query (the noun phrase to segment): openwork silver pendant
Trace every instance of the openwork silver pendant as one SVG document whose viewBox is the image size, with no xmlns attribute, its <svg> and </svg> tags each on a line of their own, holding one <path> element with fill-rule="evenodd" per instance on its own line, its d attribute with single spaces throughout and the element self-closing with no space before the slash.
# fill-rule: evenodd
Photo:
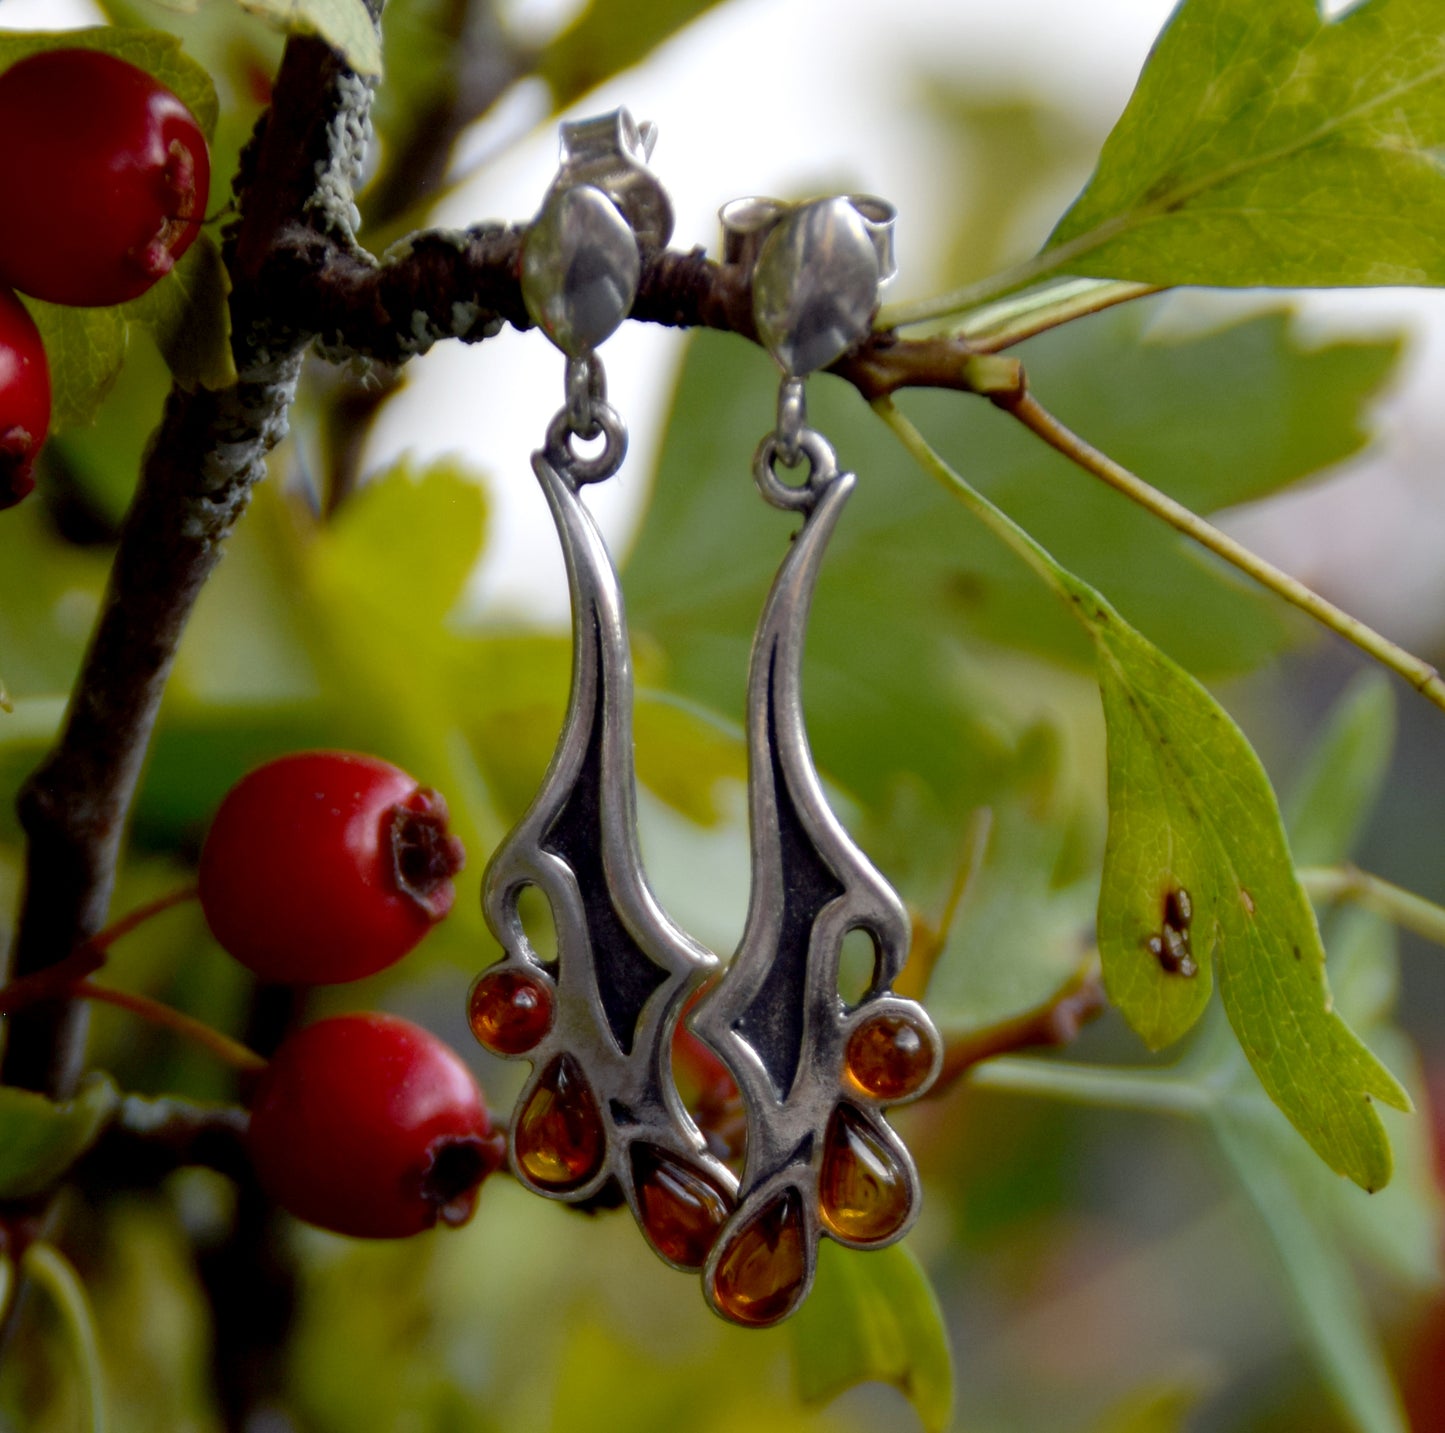
<svg viewBox="0 0 1445 1433">
<path fill-rule="evenodd" d="M 690 1024 L 728 1066 L 742 1091 L 747 1117 L 746 1156 L 739 1203 L 706 1264 L 703 1290 L 713 1309 L 734 1322 L 764 1327 L 786 1317 L 804 1300 L 813 1280 L 818 1239 L 823 1234 L 853 1248 L 876 1248 L 900 1239 L 918 1215 L 917 1173 L 906 1147 L 882 1117 L 884 1106 L 923 1093 L 942 1063 L 939 1038 L 921 1006 L 890 991 L 908 953 L 910 922 L 897 895 L 848 836 L 827 802 L 810 754 L 803 717 L 801 667 L 808 611 L 825 548 L 857 480 L 838 471 L 832 450 L 819 434 L 805 428 L 796 439 L 810 470 L 805 484 L 791 488 L 775 477 L 776 438 L 766 439 L 754 464 L 759 485 L 774 504 L 806 512 L 806 520 L 778 573 L 761 619 L 750 661 L 748 717 L 752 892 L 744 934 L 727 972 L 698 1005 Z M 850 1008 L 838 991 L 843 939 L 855 929 L 871 937 L 875 955 L 873 978 L 863 999 Z"/>
<path fill-rule="evenodd" d="M 484 912 L 507 957 L 480 977 L 471 996 L 472 1029 L 496 1053 L 534 1061 L 510 1124 L 509 1147 L 514 1174 L 527 1188 L 551 1198 L 580 1203 L 621 1194 L 658 1255 L 677 1268 L 700 1268 L 734 1202 L 736 1178 L 709 1150 L 675 1090 L 671 1068 L 672 1038 L 683 1005 L 717 965 L 717 958 L 674 925 L 655 901 L 642 869 L 637 845 L 631 712 L 632 678 L 621 591 L 601 536 L 578 494 L 580 461 L 570 452 L 565 412 L 532 462 L 553 514 L 565 556 L 572 602 L 574 651 L 570 703 L 555 755 L 531 808 L 497 851 L 484 875 Z M 551 908 L 558 943 L 555 961 L 541 960 L 523 930 L 518 900 L 529 885 L 541 891 Z M 594 411 L 610 442 L 621 425 L 600 404 Z"/>
</svg>

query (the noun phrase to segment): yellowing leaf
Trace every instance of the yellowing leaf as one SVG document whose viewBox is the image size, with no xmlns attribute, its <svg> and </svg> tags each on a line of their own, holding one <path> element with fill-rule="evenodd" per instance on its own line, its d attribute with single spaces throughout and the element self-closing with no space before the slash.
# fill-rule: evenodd
<svg viewBox="0 0 1445 1433">
<path fill-rule="evenodd" d="M 1292 286 L 1439 284 L 1445 281 L 1445 175 L 1438 156 L 1445 141 L 1445 33 L 1437 0 L 1364 0 L 1333 21 L 1322 19 L 1318 0 L 1184 0 L 1155 45 L 1128 107 L 1104 146 L 1094 177 L 1054 231 L 1029 277 L 1065 272 L 1167 285 Z"/>
<path fill-rule="evenodd" d="M 381 72 L 381 48 L 379 35 L 364 0 L 237 0 L 242 8 L 260 16 L 285 33 L 317 35 L 338 50 L 357 73 L 368 76 L 379 76 Z"/>
</svg>

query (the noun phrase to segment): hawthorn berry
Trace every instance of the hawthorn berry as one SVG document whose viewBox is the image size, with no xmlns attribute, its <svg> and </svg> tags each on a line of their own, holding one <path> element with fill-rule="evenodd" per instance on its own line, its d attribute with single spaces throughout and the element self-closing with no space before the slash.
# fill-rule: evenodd
<svg viewBox="0 0 1445 1433">
<path fill-rule="evenodd" d="M 451 879 L 465 863 L 461 842 L 447 832 L 447 807 L 442 797 L 385 760 L 347 752 L 319 751 L 286 755 L 246 774 L 224 797 L 206 838 L 199 867 L 199 898 L 213 936 L 228 953 L 265 980 L 298 984 L 342 983 L 371 975 L 400 959 L 451 909 L 455 894 Z"/>
<path fill-rule="evenodd" d="M 69 48 L 38 52 L 18 61 L 0 75 L 0 133 L 8 137 L 0 152 L 0 278 L 23 293 L 54 303 L 85 306 L 113 305 L 137 297 L 168 273 L 198 234 L 209 192 L 209 154 L 200 126 L 180 99 L 141 68 L 99 50 Z"/>
<path fill-rule="evenodd" d="M 0 286 L 0 508 L 9 507 L 25 496 L 34 487 L 32 464 L 47 434 L 51 409 L 51 389 L 48 364 L 39 333 L 27 310 L 13 292 Z"/>
<path fill-rule="evenodd" d="M 481 1182 L 505 1161 L 505 1137 L 492 1131 L 490 1116 L 476 1083 L 459 1056 L 433 1034 L 396 1016 L 368 1013 L 327 1018 L 289 1035 L 257 1081 L 247 1141 L 258 1180 L 270 1198 L 303 1221 L 334 1232 L 365 1238 L 404 1238 L 443 1223 L 458 1227 L 472 1216 Z"/>
</svg>

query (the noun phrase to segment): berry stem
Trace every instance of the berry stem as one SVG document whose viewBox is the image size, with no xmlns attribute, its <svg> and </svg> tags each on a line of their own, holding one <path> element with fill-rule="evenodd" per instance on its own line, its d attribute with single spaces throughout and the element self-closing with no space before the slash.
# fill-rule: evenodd
<svg viewBox="0 0 1445 1433">
<path fill-rule="evenodd" d="M 63 999 L 70 995 L 75 984 L 103 967 L 111 945 L 156 915 L 197 897 L 197 886 L 191 885 L 170 892 L 138 907 L 81 944 L 61 962 L 30 975 L 13 980 L 0 989 L 0 1015 L 9 1014 L 45 999 Z"/>
<path fill-rule="evenodd" d="M 220 1060 L 243 1072 L 252 1073 L 264 1069 L 268 1061 L 238 1041 L 200 1020 L 150 997 L 101 985 L 82 979 L 73 983 L 67 993 L 72 997 L 102 1002 L 127 1010 L 155 1025 L 175 1032 L 203 1047 Z"/>
</svg>

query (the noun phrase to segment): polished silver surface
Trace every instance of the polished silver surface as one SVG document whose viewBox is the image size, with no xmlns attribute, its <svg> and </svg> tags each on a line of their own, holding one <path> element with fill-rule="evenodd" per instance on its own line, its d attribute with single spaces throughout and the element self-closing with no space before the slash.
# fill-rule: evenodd
<svg viewBox="0 0 1445 1433">
<path fill-rule="evenodd" d="M 755 196 L 730 202 L 719 212 L 724 232 L 723 263 L 743 266 L 752 272 L 754 317 L 760 337 L 786 375 L 799 378 L 828 366 L 867 336 L 878 307 L 880 287 L 896 272 L 893 241 L 896 213 L 890 204 L 873 196 L 838 196 L 794 205 Z"/>
<path fill-rule="evenodd" d="M 521 283 L 524 302 L 531 317 L 557 347 L 574 360 L 589 355 L 628 317 L 640 279 L 640 260 L 636 236 L 623 213 L 606 193 L 590 184 L 553 189 L 526 235 L 522 252 Z"/>
<path fill-rule="evenodd" d="M 751 657 L 748 696 L 749 783 L 752 890 L 744 934 L 729 967 L 698 1003 L 689 1024 L 732 1071 L 744 1098 L 747 1119 L 745 1160 L 739 1206 L 718 1240 L 704 1274 L 704 1292 L 720 1314 L 714 1281 L 733 1236 L 784 1191 L 795 1190 L 801 1206 L 806 1274 L 792 1307 L 802 1300 L 812 1280 L 820 1234 L 819 1185 L 827 1127 L 840 1106 L 848 1106 L 894 1161 L 909 1204 L 906 1217 L 888 1237 L 854 1247 L 879 1247 L 900 1238 L 916 1217 L 919 1193 L 916 1170 L 905 1146 L 882 1117 L 883 1104 L 849 1083 L 844 1066 L 848 1038 L 862 1021 L 882 1014 L 902 1015 L 932 1042 L 932 1067 L 913 1099 L 938 1073 L 942 1047 L 921 1005 L 893 994 L 890 987 L 907 957 L 911 924 L 898 896 L 852 840 L 829 806 L 809 750 L 803 713 L 802 664 L 808 615 L 824 551 L 857 479 L 838 470 L 832 449 L 818 433 L 806 429 L 798 441 L 809 471 L 798 485 L 785 484 L 775 471 L 776 435 L 764 441 L 755 460 L 755 477 L 770 503 L 807 515 L 783 562 L 762 614 Z M 874 944 L 874 970 L 867 993 L 853 1006 L 839 992 L 839 965 L 845 935 L 863 930 Z"/>
<path fill-rule="evenodd" d="M 509 1136 L 514 1172 L 521 1183 L 543 1196 L 575 1203 L 603 1197 L 614 1185 L 642 1223 L 634 1158 L 656 1149 L 704 1175 L 729 1202 L 737 1184 L 734 1175 L 711 1154 L 676 1092 L 671 1069 L 672 1037 L 683 1005 L 718 963 L 716 956 L 675 926 L 653 897 L 641 865 L 636 834 L 636 798 L 631 719 L 632 675 L 620 585 L 598 529 L 579 497 L 578 486 L 606 475 L 583 464 L 571 450 L 572 434 L 563 409 L 532 462 L 562 540 L 571 594 L 574 650 L 569 706 L 556 752 L 530 809 L 493 856 L 483 879 L 486 920 L 507 954 L 492 970 L 515 969 L 545 983 L 554 995 L 554 1020 L 543 1040 L 520 1057 L 534 1064 L 516 1105 Z M 535 1180 L 516 1156 L 520 1118 L 555 1060 L 569 1056 L 583 1076 L 605 1132 L 605 1154 L 594 1175 L 566 1189 Z M 547 898 L 556 934 L 556 958 L 545 962 L 527 939 L 517 903 L 528 886 Z M 603 405 L 596 414 L 611 447 L 615 415 Z"/>
</svg>

